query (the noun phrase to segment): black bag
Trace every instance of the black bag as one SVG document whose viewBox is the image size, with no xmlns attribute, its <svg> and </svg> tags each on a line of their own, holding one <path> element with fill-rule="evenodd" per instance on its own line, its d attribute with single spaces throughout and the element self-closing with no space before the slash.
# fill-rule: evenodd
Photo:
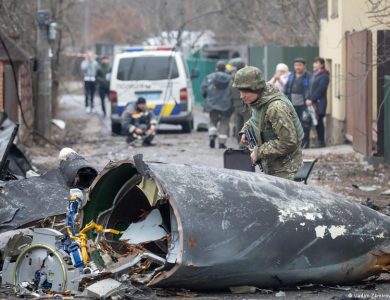
<svg viewBox="0 0 390 300">
<path fill-rule="evenodd" d="M 244 171 L 255 172 L 255 166 L 253 166 L 250 156 L 250 151 L 247 149 L 234 149 L 230 148 L 226 150 L 225 150 L 223 155 L 224 161 L 224 168 L 228 169 L 232 169 Z"/>
</svg>

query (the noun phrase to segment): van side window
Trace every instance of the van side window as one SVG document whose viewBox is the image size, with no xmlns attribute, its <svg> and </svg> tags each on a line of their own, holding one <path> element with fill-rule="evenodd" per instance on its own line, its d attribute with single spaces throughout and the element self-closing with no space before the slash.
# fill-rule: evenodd
<svg viewBox="0 0 390 300">
<path fill-rule="evenodd" d="M 120 59 L 118 67 L 117 79 L 123 81 L 150 80 L 163 80 L 168 78 L 173 79 L 179 77 L 177 65 L 174 56 L 145 56 L 141 57 L 136 57 L 124 58 Z"/>
</svg>

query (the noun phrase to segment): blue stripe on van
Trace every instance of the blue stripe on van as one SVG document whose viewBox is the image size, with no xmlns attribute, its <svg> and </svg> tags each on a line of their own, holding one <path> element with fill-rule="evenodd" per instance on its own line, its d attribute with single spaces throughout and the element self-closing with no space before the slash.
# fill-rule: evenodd
<svg viewBox="0 0 390 300">
<path fill-rule="evenodd" d="M 124 111 L 126 107 L 126 105 L 121 106 L 123 105 L 118 105 L 117 108 L 117 112 L 120 117 Z"/>
<path fill-rule="evenodd" d="M 180 104 L 176 104 L 172 112 L 171 111 L 171 115 L 176 115 L 180 113 L 181 111 Z"/>
<path fill-rule="evenodd" d="M 175 104 L 175 105 L 170 115 L 176 115 L 180 113 L 181 111 L 180 104 Z M 155 106 L 154 112 L 156 116 L 159 116 L 162 110 L 163 106 L 164 105 L 159 104 Z M 117 108 L 117 112 L 120 117 L 126 108 L 126 105 L 118 105 Z"/>
</svg>

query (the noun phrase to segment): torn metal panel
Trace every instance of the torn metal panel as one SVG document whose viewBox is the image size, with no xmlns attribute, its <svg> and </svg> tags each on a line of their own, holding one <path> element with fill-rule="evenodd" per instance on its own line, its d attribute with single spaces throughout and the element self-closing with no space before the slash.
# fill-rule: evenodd
<svg viewBox="0 0 390 300">
<path fill-rule="evenodd" d="M 12 122 L 8 118 L 1 123 L 0 138 L 0 176 L 3 181 L 13 180 L 26 177 L 27 172 L 33 169 L 30 162 L 23 153 L 14 143 L 20 125 L 16 125 Z"/>
<path fill-rule="evenodd" d="M 59 170 L 53 170 L 41 176 L 6 182 L 0 192 L 0 232 L 22 227 L 29 223 L 51 216 L 64 214 L 66 211 L 66 200 L 69 194 L 69 188 L 66 183 L 63 176 Z"/>
<path fill-rule="evenodd" d="M 155 209 L 150 212 L 143 221 L 134 223 L 129 226 L 121 237 L 120 239 L 127 242 L 131 244 L 139 244 L 161 239 L 167 235 L 167 232 L 163 229 L 162 224 L 163 222 L 161 214 L 158 210 Z"/>
<path fill-rule="evenodd" d="M 138 185 L 139 188 L 141 189 L 148 199 L 149 202 L 152 206 L 156 204 L 158 200 L 158 189 L 154 180 L 153 180 L 142 178 L 142 180 Z"/>
<path fill-rule="evenodd" d="M 76 186 L 87 188 L 97 175 L 97 171 L 90 166 L 81 156 L 76 156 L 66 161 L 62 161 L 59 168 L 50 171 L 42 175 L 24 179 L 2 182 L 2 187 L 0 191 L 0 233 L 6 231 L 22 227 L 39 220 L 54 216 L 66 214 L 67 200 L 69 193 L 69 189 Z"/>
<path fill-rule="evenodd" d="M 96 218 L 100 212 L 113 206 L 106 219 L 105 227 L 110 228 L 140 222 L 145 211 L 156 209 L 160 210 L 165 228 L 170 233 L 166 250 L 151 244 L 146 250 L 167 260 L 165 268 L 152 278 L 148 284 L 154 286 L 196 289 L 225 289 L 231 286 L 244 286 L 269 287 L 309 283 L 340 284 L 352 283 L 381 272 L 390 266 L 390 218 L 368 208 L 347 200 L 343 197 L 316 187 L 307 186 L 267 175 L 223 169 L 193 166 L 151 163 L 146 166 L 138 161 L 143 173 L 155 180 L 159 190 L 159 200 L 152 208 L 147 196 L 138 187 L 128 188 L 121 201 L 113 203 L 124 184 L 139 174 L 132 161 L 112 162 L 93 183 L 90 194 L 90 200 L 84 210 L 84 223 Z"/>
</svg>

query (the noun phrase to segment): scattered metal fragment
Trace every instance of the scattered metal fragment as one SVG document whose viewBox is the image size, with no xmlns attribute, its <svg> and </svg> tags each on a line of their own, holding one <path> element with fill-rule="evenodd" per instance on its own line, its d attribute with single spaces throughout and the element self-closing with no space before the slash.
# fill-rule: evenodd
<svg viewBox="0 0 390 300">
<path fill-rule="evenodd" d="M 86 288 L 87 293 L 86 294 L 87 296 L 92 297 L 96 299 L 105 299 L 116 293 L 121 288 L 122 284 L 122 283 L 111 278 L 106 278 L 91 285 Z"/>
<path fill-rule="evenodd" d="M 357 189 L 361 190 L 365 192 L 372 192 L 377 190 L 381 187 L 380 186 L 374 185 L 362 185 L 352 184 L 353 187 Z"/>
<path fill-rule="evenodd" d="M 279 298 L 280 297 L 286 297 L 286 293 L 282 291 L 278 291 L 280 292 L 275 293 L 275 297 Z"/>
<path fill-rule="evenodd" d="M 257 289 L 255 286 L 236 286 L 234 287 L 229 287 L 229 291 L 230 290 L 232 294 L 243 294 L 256 293 Z"/>
<path fill-rule="evenodd" d="M 390 196 L 390 189 L 387 190 L 382 192 L 381 195 Z"/>
</svg>

